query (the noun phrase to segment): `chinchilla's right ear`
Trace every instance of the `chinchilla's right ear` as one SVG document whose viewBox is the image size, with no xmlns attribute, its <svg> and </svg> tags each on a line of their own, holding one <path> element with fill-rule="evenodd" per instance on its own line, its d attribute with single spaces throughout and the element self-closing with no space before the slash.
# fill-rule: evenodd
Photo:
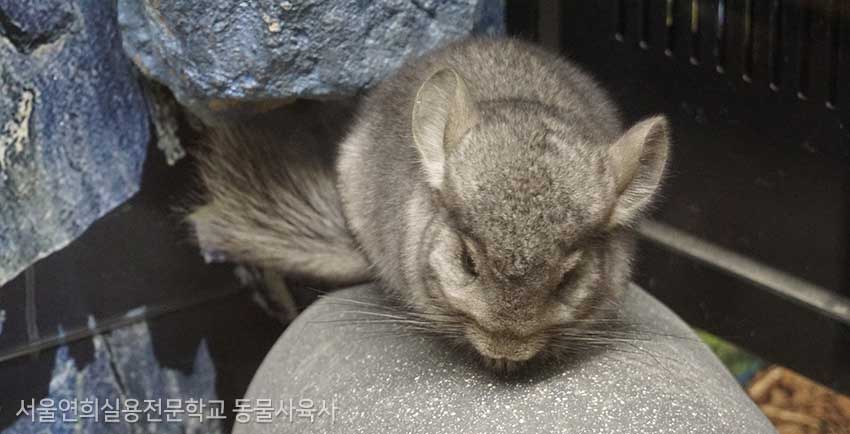
<svg viewBox="0 0 850 434">
<path fill-rule="evenodd" d="M 454 149 L 466 133 L 479 122 L 478 111 L 463 78 L 454 69 L 444 68 L 433 73 L 421 86 L 416 95 L 412 116 L 412 135 L 421 158 L 422 166 L 430 186 L 438 191 L 442 187 L 447 157 Z"/>
<path fill-rule="evenodd" d="M 609 222 L 610 226 L 626 225 L 632 222 L 650 203 L 660 184 L 667 164 L 670 144 L 669 124 L 665 116 L 655 116 L 642 121 L 632 127 L 609 148 L 608 154 L 615 177 L 618 198 Z"/>
</svg>

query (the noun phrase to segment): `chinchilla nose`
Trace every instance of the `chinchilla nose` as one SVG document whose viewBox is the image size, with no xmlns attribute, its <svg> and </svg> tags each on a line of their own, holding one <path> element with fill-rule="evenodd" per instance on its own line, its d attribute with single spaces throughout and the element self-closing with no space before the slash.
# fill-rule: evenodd
<svg viewBox="0 0 850 434">
<path fill-rule="evenodd" d="M 498 360 L 503 359 L 511 361 L 518 362 L 529 360 L 542 350 L 546 342 L 545 336 L 539 335 L 520 336 L 507 331 L 492 331 L 483 329 L 477 326 L 469 326 L 466 331 L 466 337 L 481 355 L 489 358 Z"/>
</svg>

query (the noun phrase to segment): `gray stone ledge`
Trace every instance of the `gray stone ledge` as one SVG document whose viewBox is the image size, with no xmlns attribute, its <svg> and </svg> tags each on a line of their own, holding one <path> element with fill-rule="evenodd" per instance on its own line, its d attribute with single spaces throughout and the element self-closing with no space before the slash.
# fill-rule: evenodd
<svg viewBox="0 0 850 434">
<path fill-rule="evenodd" d="M 587 433 L 704 433 L 741 434 L 775 433 L 774 429 L 715 356 L 678 317 L 638 287 L 630 287 L 624 305 L 624 319 L 640 331 L 632 342 L 577 359 L 572 363 L 505 380 L 483 371 L 477 364 L 432 338 L 401 336 L 377 324 L 353 324 L 363 306 L 326 299 L 318 301 L 295 320 L 272 349 L 252 381 L 246 397 L 251 403 L 258 399 L 286 400 L 313 399 L 315 406 L 335 404 L 335 417 L 317 417 L 313 422 L 296 416 L 291 423 L 285 416 L 274 418 L 272 423 L 237 424 L 234 434 L 279 433 Z M 372 287 L 365 286 L 334 293 L 332 297 L 371 302 L 381 297 Z"/>
</svg>

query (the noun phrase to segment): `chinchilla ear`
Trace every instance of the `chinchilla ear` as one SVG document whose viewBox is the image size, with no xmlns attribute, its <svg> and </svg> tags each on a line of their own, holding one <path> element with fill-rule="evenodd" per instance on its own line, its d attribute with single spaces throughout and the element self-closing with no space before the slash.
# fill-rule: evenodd
<svg viewBox="0 0 850 434">
<path fill-rule="evenodd" d="M 655 116 L 642 121 L 630 128 L 625 134 L 609 147 L 608 154 L 615 177 L 618 197 L 609 222 L 609 226 L 626 225 L 632 222 L 647 206 L 651 201 L 661 182 L 667 163 L 670 144 L 668 120 L 663 116 Z"/>
<path fill-rule="evenodd" d="M 462 77 L 454 69 L 446 68 L 435 72 L 422 84 L 417 93 L 414 104 L 412 116 L 412 135 L 421 158 L 422 166 L 429 184 L 436 189 L 441 189 L 444 176 L 446 158 L 454 149 L 463 137 L 478 121 L 479 116 L 474 102 Z"/>
</svg>

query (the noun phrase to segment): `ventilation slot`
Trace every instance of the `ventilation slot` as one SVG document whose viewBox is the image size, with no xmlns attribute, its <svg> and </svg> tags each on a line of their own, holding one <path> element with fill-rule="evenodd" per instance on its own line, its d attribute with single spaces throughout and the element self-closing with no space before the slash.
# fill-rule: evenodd
<svg viewBox="0 0 850 434">
<path fill-rule="evenodd" d="M 783 25 L 782 27 L 783 15 L 782 0 L 772 0 L 770 7 L 769 34 L 769 58 L 768 56 L 769 84 L 772 91 L 779 91 L 782 79 L 783 64 Z"/>
<path fill-rule="evenodd" d="M 745 0 L 742 15 L 743 20 L 742 49 L 742 72 L 741 76 L 744 81 L 748 82 L 752 82 L 755 54 L 754 29 L 755 20 L 754 19 L 754 9 L 753 0 Z"/>
<path fill-rule="evenodd" d="M 806 100 L 809 92 L 809 79 L 811 64 L 810 58 L 812 49 L 811 45 L 812 33 L 812 9 L 810 0 L 801 0 L 800 19 L 799 48 L 799 61 L 798 84 L 797 95 L 801 100 Z"/>
<path fill-rule="evenodd" d="M 802 100 L 822 101 L 832 110 L 850 98 L 846 95 L 850 81 L 849 53 L 850 47 L 850 0 L 611 0 L 615 6 L 614 33 L 617 40 L 649 51 L 658 50 L 670 57 L 683 60 L 695 65 L 705 65 L 721 73 L 727 73 L 755 86 L 764 86 L 775 92 L 796 95 Z"/>
<path fill-rule="evenodd" d="M 699 64 L 701 59 L 700 52 L 700 9 L 699 0 L 691 0 L 690 23 L 690 62 L 695 65 Z"/>
<path fill-rule="evenodd" d="M 716 65 L 716 69 L 718 73 L 725 73 L 726 57 L 726 29 L 727 25 L 726 4 L 726 0 L 719 0 L 718 2 L 716 18 L 716 28 L 713 52 L 714 54 Z"/>
<path fill-rule="evenodd" d="M 842 18 L 846 16 L 846 2 L 839 0 L 832 0 L 830 6 L 829 29 L 830 37 L 829 61 L 828 92 L 826 106 L 831 109 L 836 109 L 839 103 L 839 83 L 842 72 L 842 63 L 846 61 L 846 50 L 850 49 L 850 46 L 844 46 L 844 51 L 842 51 L 842 34 L 848 30 L 842 26 Z M 850 79 L 850 75 L 844 75 L 845 82 Z"/>
<path fill-rule="evenodd" d="M 640 0 L 639 4 L 640 8 L 640 26 L 639 33 L 640 37 L 639 42 L 639 46 L 643 49 L 648 49 L 651 43 L 652 25 L 652 15 L 650 6 L 651 0 Z"/>
<path fill-rule="evenodd" d="M 672 57 L 673 55 L 676 36 L 676 18 L 677 0 L 666 0 L 665 5 L 665 54 Z"/>
<path fill-rule="evenodd" d="M 628 14 L 626 8 L 626 0 L 616 0 L 615 15 L 616 13 L 615 26 L 615 39 L 619 41 L 625 41 L 626 23 L 628 18 Z"/>
</svg>

